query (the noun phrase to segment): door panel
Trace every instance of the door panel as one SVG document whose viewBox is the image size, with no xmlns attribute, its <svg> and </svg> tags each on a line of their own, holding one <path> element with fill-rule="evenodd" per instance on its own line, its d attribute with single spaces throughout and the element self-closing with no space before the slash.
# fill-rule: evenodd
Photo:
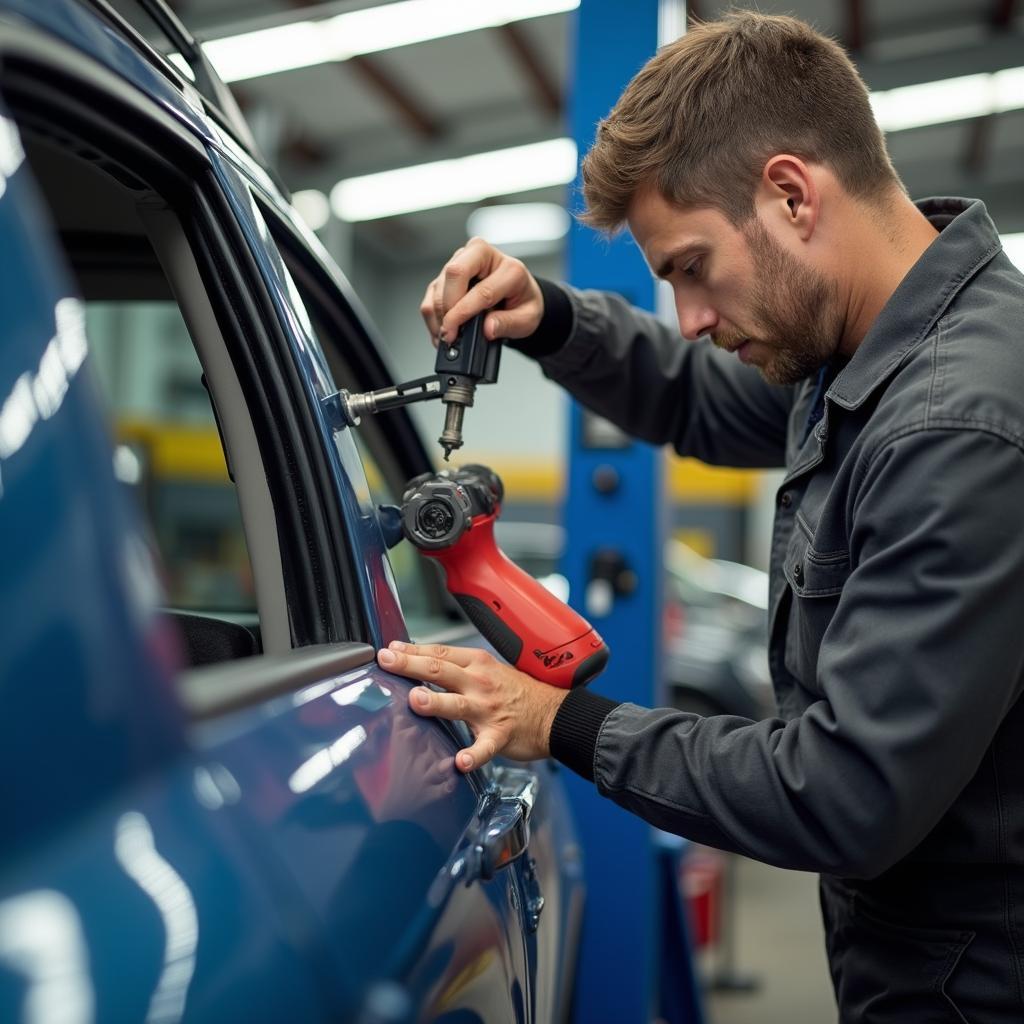
<svg viewBox="0 0 1024 1024">
<path fill-rule="evenodd" d="M 276 874 L 286 875 L 322 937 L 331 963 L 333 997 L 340 1012 L 355 1013 L 375 981 L 390 977 L 401 980 L 425 1015 L 438 1000 L 447 1008 L 487 1006 L 486 1021 L 528 1019 L 513 1013 L 515 978 L 526 978 L 518 873 L 504 869 L 488 882 L 452 883 L 449 875 L 473 828 L 480 799 L 475 779 L 456 772 L 453 761 L 457 746 L 440 724 L 417 716 L 408 708 L 409 682 L 384 673 L 373 663 L 312 684 L 261 706 L 196 728 L 195 741 L 206 757 L 236 778 L 241 795 L 238 807 Z"/>
<path fill-rule="evenodd" d="M 33 856 L 0 875 L 0 1019 L 120 1022 L 181 1019 L 184 1024 L 217 1024 L 227 1021 L 327 1020 L 323 983 L 315 971 L 316 953 L 285 895 L 273 886 L 236 829 L 232 804 L 238 790 L 222 767 L 186 759 L 151 783 L 131 789 L 33 852 Z"/>
</svg>

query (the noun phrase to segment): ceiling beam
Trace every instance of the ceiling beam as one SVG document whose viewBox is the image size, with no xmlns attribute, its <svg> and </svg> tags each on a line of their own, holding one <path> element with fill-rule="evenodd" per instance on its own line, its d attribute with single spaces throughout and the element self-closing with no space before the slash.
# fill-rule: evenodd
<svg viewBox="0 0 1024 1024">
<path fill-rule="evenodd" d="M 347 67 L 356 73 L 364 82 L 396 112 L 404 124 L 419 137 L 427 141 L 434 141 L 444 133 L 439 121 L 391 74 L 382 67 L 381 62 L 365 55 L 355 56 L 336 66 L 340 68 Z"/>
<path fill-rule="evenodd" d="M 989 151 L 983 165 L 983 175 L 969 174 L 963 161 L 954 158 L 941 160 L 931 156 L 910 157 L 895 160 L 896 167 L 911 196 L 917 198 L 928 196 L 958 196 L 979 197 L 986 202 L 999 229 L 1003 231 L 1024 231 L 1024 206 L 1020 201 L 1023 180 L 1020 169 L 1024 164 L 1024 146 L 1017 146 L 1008 151 Z M 993 211 L 994 206 L 999 207 L 999 218 Z"/>
<path fill-rule="evenodd" d="M 991 114 L 976 119 L 969 125 L 963 154 L 961 158 L 961 166 L 965 174 L 979 179 L 984 176 L 991 151 L 995 119 Z M 995 31 L 1004 32 L 1011 29 L 1015 13 L 1016 0 L 992 0 L 990 15 L 990 24 Z"/>
<path fill-rule="evenodd" d="M 528 81 L 542 110 L 552 116 L 560 116 L 562 109 L 562 98 L 559 90 L 521 26 L 517 24 L 506 24 L 497 29 L 507 49 L 513 56 L 520 69 Z"/>
<path fill-rule="evenodd" d="M 866 21 L 864 0 L 847 0 L 846 9 L 846 23 L 845 40 L 847 49 L 854 55 L 863 54 L 866 44 Z"/>
<path fill-rule="evenodd" d="M 420 138 L 427 141 L 434 141 L 443 134 L 439 121 L 390 73 L 385 71 L 380 61 L 365 55 L 359 55 L 334 65 L 341 71 L 346 65 L 380 98 L 396 113 L 404 125 Z M 316 6 L 312 7 L 304 0 L 288 0 L 290 6 L 306 16 L 317 11 Z"/>
<path fill-rule="evenodd" d="M 974 119 L 969 125 L 966 135 L 964 152 L 961 158 L 961 166 L 965 174 L 979 178 L 983 176 L 990 151 L 994 117 L 989 115 Z"/>
<path fill-rule="evenodd" d="M 990 35 L 984 42 L 971 43 L 961 47 L 916 56 L 885 60 L 863 58 L 858 61 L 858 69 L 871 90 L 885 89 L 1016 67 L 1022 65 L 1021 35 L 1010 30 Z"/>
<path fill-rule="evenodd" d="M 1016 0 L 994 0 L 991 17 L 991 22 L 994 28 L 1003 30 L 1008 29 L 1011 25 L 1015 14 Z"/>
</svg>

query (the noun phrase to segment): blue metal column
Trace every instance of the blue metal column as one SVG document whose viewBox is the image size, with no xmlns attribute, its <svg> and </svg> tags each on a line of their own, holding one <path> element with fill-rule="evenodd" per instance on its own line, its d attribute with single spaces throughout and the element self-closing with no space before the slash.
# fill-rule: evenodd
<svg viewBox="0 0 1024 1024">
<path fill-rule="evenodd" d="M 568 537 L 563 571 L 570 581 L 574 604 L 591 620 L 611 647 L 611 663 L 594 688 L 614 698 L 653 707 L 665 703 L 662 695 L 661 632 L 665 514 L 663 454 L 647 444 L 630 442 L 573 402 L 571 413 L 569 476 L 564 519 Z M 576 1022 L 647 1022 L 666 1010 L 674 1020 L 700 1020 L 684 913 L 680 912 L 673 871 L 666 866 L 679 861 L 655 841 L 654 829 L 599 795 L 594 787 L 572 776 L 570 792 L 583 845 L 587 880 L 587 901 L 575 1005 Z M 583 0 L 576 17 L 574 90 L 571 99 L 571 128 L 582 156 L 592 144 L 597 121 L 608 112 L 629 80 L 657 49 L 659 24 L 659 0 Z M 627 234 L 609 242 L 575 222 L 569 240 L 569 279 L 575 286 L 619 292 L 637 307 L 655 310 L 655 283 L 634 242 Z M 614 567 L 619 556 L 625 573 L 618 583 L 635 582 L 635 590 L 611 596 L 606 584 L 593 585 L 595 564 Z M 665 982 L 672 988 L 674 1009 L 665 1006 Z"/>
</svg>

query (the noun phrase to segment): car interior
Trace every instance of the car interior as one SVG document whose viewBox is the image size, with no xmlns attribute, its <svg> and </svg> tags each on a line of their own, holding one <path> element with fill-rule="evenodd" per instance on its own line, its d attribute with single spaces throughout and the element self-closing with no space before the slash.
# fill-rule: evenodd
<svg viewBox="0 0 1024 1024">
<path fill-rule="evenodd" d="M 164 570 L 169 606 L 163 612 L 179 628 L 188 667 L 290 648 L 289 625 L 273 506 L 252 423 L 214 314 L 182 228 L 168 205 L 144 182 L 75 137 L 37 119 L 16 116 L 28 162 L 56 228 L 78 292 L 85 301 L 93 377 L 109 419 L 118 478 L 136 492 Z M 176 490 L 208 491 L 207 501 L 182 501 Z M 205 463 L 197 473 L 188 440 L 204 449 Z M 169 427 L 179 427 L 178 451 L 160 435 Z M 159 374 L 132 373 L 147 363 L 163 368 Z M 184 512 L 198 505 L 207 515 Z M 217 415 L 210 397 L 217 395 Z"/>
<path fill-rule="evenodd" d="M 118 478 L 135 492 L 163 570 L 168 605 L 162 612 L 180 632 L 187 668 L 290 649 L 291 642 L 276 519 L 252 420 L 209 298 L 183 228 L 169 205 L 145 182 L 95 148 L 37 117 L 16 115 L 29 165 L 53 221 L 78 293 L 85 301 L 93 376 L 108 417 Z M 392 562 L 410 629 L 416 636 L 456 636 L 466 632 L 465 619 L 443 589 L 434 566 L 427 567 L 406 544 L 392 551 Z M 355 435 L 375 502 L 397 503 L 411 470 L 398 455 L 388 423 L 368 419 Z M 282 238 L 282 251 L 304 296 L 335 381 L 353 382 L 357 379 L 312 284 Z"/>
</svg>

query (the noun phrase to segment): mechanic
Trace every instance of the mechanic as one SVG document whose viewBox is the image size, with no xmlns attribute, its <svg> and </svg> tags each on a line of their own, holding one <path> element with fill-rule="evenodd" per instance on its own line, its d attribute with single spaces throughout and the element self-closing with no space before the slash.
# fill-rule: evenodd
<svg viewBox="0 0 1024 1024">
<path fill-rule="evenodd" d="M 740 12 L 695 28 L 649 60 L 602 123 L 582 169 L 588 224 L 609 231 L 626 224 L 654 273 L 672 284 L 683 338 L 611 294 L 578 291 L 533 277 L 522 264 L 475 238 L 453 256 L 427 290 L 422 310 L 432 335 L 449 338 L 471 314 L 502 304 L 486 321 L 487 336 L 510 338 L 585 405 L 640 438 L 717 465 L 785 468 L 772 539 L 770 658 L 779 716 L 759 722 L 643 708 L 583 689 L 566 693 L 544 685 L 479 651 L 395 644 L 378 655 L 382 666 L 446 690 L 415 687 L 409 697 L 414 711 L 469 722 L 476 739 L 455 761 L 465 771 L 501 754 L 519 760 L 555 756 L 623 807 L 665 830 L 783 867 L 818 871 L 831 972 L 842 1021 L 1024 1021 L 1024 573 L 1024 278 L 1010 263 L 981 201 L 947 198 L 911 203 L 890 162 L 863 83 L 842 49 L 798 20 Z"/>
</svg>

